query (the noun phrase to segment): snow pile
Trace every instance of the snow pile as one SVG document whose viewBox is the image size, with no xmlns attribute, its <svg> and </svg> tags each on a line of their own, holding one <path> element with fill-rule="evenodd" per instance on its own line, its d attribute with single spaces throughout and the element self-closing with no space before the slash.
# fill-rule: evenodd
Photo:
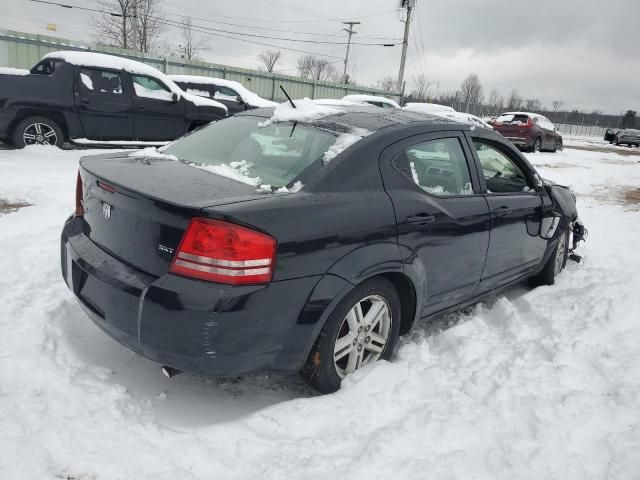
<svg viewBox="0 0 640 480">
<path fill-rule="evenodd" d="M 371 133 L 370 131 L 360 128 L 353 128 L 350 132 L 339 134 L 335 143 L 323 154 L 323 163 L 327 164 L 338 155 L 355 143 Z"/>
<path fill-rule="evenodd" d="M 301 190 L 305 186 L 300 180 L 294 183 L 292 187 L 288 188 L 284 186 L 276 188 L 268 184 L 260 184 L 256 192 L 261 193 L 295 193 Z"/>
<path fill-rule="evenodd" d="M 30 74 L 30 71 L 25 69 L 21 69 L 8 67 L 0 67 L 0 74 L 9 75 L 25 76 Z"/>
<path fill-rule="evenodd" d="M 636 206 L 618 202 L 611 195 L 615 188 L 637 188 L 640 182 L 637 159 L 610 153 L 566 150 L 558 154 L 532 154 L 527 157 L 539 167 L 542 176 L 576 188 L 581 216 L 590 231 L 583 265 L 570 262 L 554 286 L 533 289 L 521 284 L 500 294 L 497 299 L 431 323 L 422 323 L 400 341 L 393 363 L 378 362 L 346 380 L 342 390 L 332 395 L 317 397 L 294 376 L 268 375 L 216 380 L 185 374 L 169 380 L 159 374 L 159 366 L 123 348 L 91 323 L 60 278 L 60 229 L 73 208 L 78 158 L 95 152 L 29 146 L 23 150 L 0 150 L 0 181 L 0 196 L 25 200 L 35 205 L 0 217 L 0 297 L 0 478 L 7 480 L 63 478 L 72 479 L 293 479 L 375 478 L 460 480 L 487 479 L 637 480 L 640 465 L 640 282 L 637 243 L 640 236 L 640 212 Z"/>
<path fill-rule="evenodd" d="M 347 95 L 342 98 L 342 100 L 356 103 L 361 104 L 370 104 L 370 102 L 383 103 L 391 106 L 400 110 L 401 106 L 394 101 L 385 97 L 372 95 L 356 94 L 352 95 Z"/>
<path fill-rule="evenodd" d="M 238 92 L 244 102 L 252 106 L 259 107 L 267 107 L 276 106 L 277 103 L 263 98 L 248 89 L 238 82 L 219 78 L 198 76 L 186 75 L 170 75 L 170 78 L 176 82 L 209 85 L 215 85 L 229 88 Z M 206 96 L 210 96 L 209 92 L 204 92 Z"/>
<path fill-rule="evenodd" d="M 143 149 L 132 152 L 127 156 L 132 157 L 139 157 L 161 159 L 176 161 L 179 159 L 176 156 L 168 154 L 162 153 L 158 148 L 152 147 L 148 147 Z"/>
<path fill-rule="evenodd" d="M 261 127 L 265 127 L 277 122 L 304 122 L 309 123 L 324 117 L 344 113 L 344 111 L 327 105 L 318 104 L 308 98 L 293 100 L 295 108 L 288 102 L 280 104 L 275 108 L 272 117 L 258 125 Z"/>
</svg>

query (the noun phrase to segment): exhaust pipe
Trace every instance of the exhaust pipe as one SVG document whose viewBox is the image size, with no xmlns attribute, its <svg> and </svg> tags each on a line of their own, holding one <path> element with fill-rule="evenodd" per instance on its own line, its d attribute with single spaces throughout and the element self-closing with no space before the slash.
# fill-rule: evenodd
<svg viewBox="0 0 640 480">
<path fill-rule="evenodd" d="M 182 371 L 173 368 L 168 366 L 161 366 L 161 371 L 164 376 L 168 378 L 171 378 L 182 373 Z"/>
</svg>

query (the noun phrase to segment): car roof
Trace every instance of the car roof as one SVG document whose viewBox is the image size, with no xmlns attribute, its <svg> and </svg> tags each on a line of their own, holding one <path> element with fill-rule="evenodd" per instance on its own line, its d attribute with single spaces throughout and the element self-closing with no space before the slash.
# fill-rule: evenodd
<svg viewBox="0 0 640 480">
<path fill-rule="evenodd" d="M 454 130 L 469 130 L 470 126 L 448 118 L 397 109 L 383 109 L 374 106 L 358 105 L 340 105 L 340 113 L 325 116 L 307 123 L 338 132 L 345 131 L 355 128 L 359 128 L 374 132 L 397 126 L 419 123 L 427 124 L 434 127 L 448 127 Z M 261 108 L 239 113 L 235 116 L 257 116 L 269 119 L 273 114 L 273 108 Z"/>
</svg>

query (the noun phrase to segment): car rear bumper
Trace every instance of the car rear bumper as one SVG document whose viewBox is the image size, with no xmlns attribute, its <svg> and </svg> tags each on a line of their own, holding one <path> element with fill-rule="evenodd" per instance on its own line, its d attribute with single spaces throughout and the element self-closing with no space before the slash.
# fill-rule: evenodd
<svg viewBox="0 0 640 480">
<path fill-rule="evenodd" d="M 531 139 L 523 137 L 515 137 L 507 136 L 509 137 L 505 137 L 515 145 L 519 147 L 528 147 L 532 146 L 533 142 Z"/>
<path fill-rule="evenodd" d="M 315 276 L 275 282 L 265 285 L 230 286 L 190 279 L 170 274 L 154 277 L 133 268 L 110 255 L 95 244 L 82 232 L 82 219 L 70 218 L 65 225 L 61 240 L 61 263 L 63 278 L 89 316 L 103 331 L 131 350 L 160 364 L 184 371 L 214 376 L 231 376 L 254 372 L 274 371 L 298 371 L 304 363 L 309 350 L 321 326 L 322 311 L 344 286 L 345 281 L 335 276 Z M 321 285 L 323 301 L 313 291 Z"/>
</svg>

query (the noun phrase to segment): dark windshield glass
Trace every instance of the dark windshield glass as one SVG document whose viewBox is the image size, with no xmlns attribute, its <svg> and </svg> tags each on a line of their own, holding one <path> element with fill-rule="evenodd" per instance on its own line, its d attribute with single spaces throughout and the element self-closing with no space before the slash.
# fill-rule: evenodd
<svg viewBox="0 0 640 480">
<path fill-rule="evenodd" d="M 276 187 L 287 186 L 311 164 L 321 159 L 326 151 L 335 143 L 336 138 L 334 134 L 306 125 L 285 122 L 272 124 L 265 127 L 259 127 L 259 122 L 265 122 L 264 118 L 245 116 L 237 116 L 213 123 L 177 141 L 166 148 L 163 153 L 174 155 L 183 161 L 208 167 L 218 167 L 235 169 L 243 176 L 249 179 L 260 179 L 254 183 L 270 185 Z"/>
</svg>

